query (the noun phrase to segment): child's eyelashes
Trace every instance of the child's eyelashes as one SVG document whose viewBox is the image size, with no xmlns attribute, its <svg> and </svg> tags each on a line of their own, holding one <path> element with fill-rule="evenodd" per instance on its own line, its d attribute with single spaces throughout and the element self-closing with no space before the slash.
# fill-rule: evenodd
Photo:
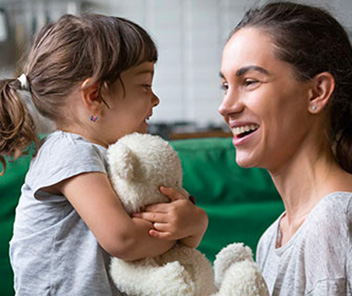
<svg viewBox="0 0 352 296">
<path fill-rule="evenodd" d="M 150 90 L 152 87 L 152 85 L 150 84 L 142 84 L 141 86 L 147 90 Z"/>
</svg>

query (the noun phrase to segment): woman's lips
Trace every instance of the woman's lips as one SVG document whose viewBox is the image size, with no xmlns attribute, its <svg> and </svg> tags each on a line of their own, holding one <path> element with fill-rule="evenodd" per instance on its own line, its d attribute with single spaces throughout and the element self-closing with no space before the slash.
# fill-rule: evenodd
<svg viewBox="0 0 352 296">
<path fill-rule="evenodd" d="M 246 143 L 253 137 L 257 130 L 258 130 L 259 126 L 255 124 L 247 124 L 249 125 L 244 125 L 233 127 L 231 129 L 234 136 L 233 139 L 233 145 L 236 146 L 242 145 Z"/>
</svg>

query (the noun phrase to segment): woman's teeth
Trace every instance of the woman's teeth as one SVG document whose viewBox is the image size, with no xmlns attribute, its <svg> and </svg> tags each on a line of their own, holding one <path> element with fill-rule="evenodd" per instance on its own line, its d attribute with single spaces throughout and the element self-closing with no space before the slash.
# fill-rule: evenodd
<svg viewBox="0 0 352 296">
<path fill-rule="evenodd" d="M 254 131 L 259 128 L 259 126 L 254 124 L 250 125 L 247 125 L 239 127 L 236 127 L 232 128 L 232 131 L 235 136 L 238 136 L 244 133 L 245 133 L 249 132 Z"/>
</svg>

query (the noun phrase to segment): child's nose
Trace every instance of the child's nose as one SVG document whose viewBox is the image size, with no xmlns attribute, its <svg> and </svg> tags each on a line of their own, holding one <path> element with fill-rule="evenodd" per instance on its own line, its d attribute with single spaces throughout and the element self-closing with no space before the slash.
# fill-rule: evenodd
<svg viewBox="0 0 352 296">
<path fill-rule="evenodd" d="M 152 103 L 154 107 L 158 105 L 160 102 L 160 100 L 157 95 L 153 92 L 153 94 Z"/>
</svg>

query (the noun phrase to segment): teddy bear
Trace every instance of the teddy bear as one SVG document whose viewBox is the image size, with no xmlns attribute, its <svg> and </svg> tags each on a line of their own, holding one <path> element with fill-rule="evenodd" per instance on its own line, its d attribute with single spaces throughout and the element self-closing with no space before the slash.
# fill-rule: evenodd
<svg viewBox="0 0 352 296">
<path fill-rule="evenodd" d="M 159 256 L 132 261 L 125 261 L 119 258 L 111 257 L 110 274 L 118 289 L 130 296 L 136 295 L 141 296 L 222 296 L 239 295 L 264 296 L 269 295 L 264 281 L 254 261 L 250 248 L 236 243 L 225 247 L 216 257 L 213 268 L 209 260 L 199 250 L 177 243 L 174 247 Z M 159 186 L 165 186 L 177 188 L 188 195 L 182 186 L 182 170 L 180 158 L 177 153 L 168 142 L 156 135 L 133 133 L 123 137 L 114 144 L 110 145 L 107 151 L 108 170 L 109 178 L 127 213 L 131 214 L 142 210 L 147 205 L 169 202 L 168 198 L 159 192 Z"/>
</svg>

